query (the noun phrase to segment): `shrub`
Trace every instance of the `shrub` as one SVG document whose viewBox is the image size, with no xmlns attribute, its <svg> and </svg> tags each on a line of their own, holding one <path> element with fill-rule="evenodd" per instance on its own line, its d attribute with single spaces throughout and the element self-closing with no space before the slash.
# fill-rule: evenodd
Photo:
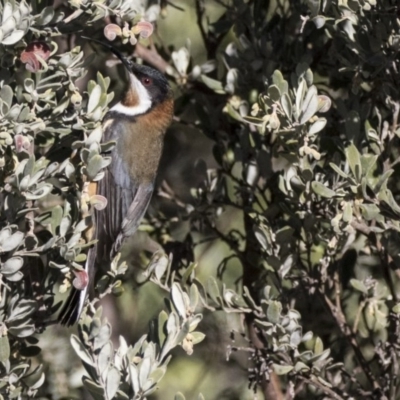
<svg viewBox="0 0 400 400">
<path fill-rule="evenodd" d="M 58 293 L 70 290 L 72 277 L 79 274 L 92 241 L 88 236 L 93 208 L 104 208 L 104 199 L 88 194 L 88 183 L 101 179 L 113 143 L 101 142 L 101 122 L 111 102 L 121 94 L 124 82 L 100 61 L 110 55 L 79 39 L 82 34 L 99 37 L 103 34 L 127 51 L 138 40 L 134 54 L 168 74 L 175 90 L 175 121 L 165 143 L 169 168 L 161 167 L 158 192 L 139 234 L 155 253 L 142 252 L 140 257 L 133 256 L 130 242 L 98 280 L 96 294 L 87 305 L 71 344 L 86 370 L 82 385 L 95 399 L 162 398 L 184 399 L 183 393 L 172 394 L 174 375 L 181 375 L 181 391 L 191 398 L 228 398 L 269 398 L 398 399 L 399 322 L 400 305 L 398 293 L 399 244 L 398 165 L 399 125 L 399 7 L 392 0 L 316 1 L 261 0 L 201 1 L 142 5 L 140 1 L 20 2 L 6 0 L 1 7 L 0 135 L 1 195 L 2 207 L 0 231 L 1 281 L 0 393 L 5 398 L 82 396 L 83 390 L 73 377 L 74 362 L 64 353 L 50 355 L 62 328 L 50 326 L 60 305 Z M 146 309 L 139 304 L 134 317 L 127 308 L 129 290 L 114 303 L 109 294 L 122 295 L 122 280 L 139 282 Z M 185 360 L 201 340 L 191 368 L 170 360 Z M 194 365 L 202 365 L 206 382 L 200 388 L 193 383 L 200 380 Z M 151 21 L 156 28 L 151 40 L 142 42 L 152 33 Z M 218 359 L 209 365 L 211 349 Z M 227 351 L 230 364 L 219 359 Z M 106 305 L 113 304 L 115 314 L 107 312 Z M 96 308 L 100 298 L 110 302 Z M 57 376 L 53 366 L 63 364 Z M 177 22 L 184 15 L 185 29 Z M 154 315 L 146 335 L 144 327 Z M 188 32 L 191 40 L 181 47 Z M 124 332 L 125 322 L 133 327 Z M 165 298 L 164 308 L 157 300 Z"/>
</svg>

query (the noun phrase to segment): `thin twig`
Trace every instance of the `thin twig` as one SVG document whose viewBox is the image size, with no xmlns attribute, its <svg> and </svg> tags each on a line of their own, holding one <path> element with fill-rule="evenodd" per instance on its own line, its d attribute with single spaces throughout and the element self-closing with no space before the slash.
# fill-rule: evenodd
<svg viewBox="0 0 400 400">
<path fill-rule="evenodd" d="M 348 325 L 345 317 L 342 312 L 339 311 L 326 294 L 323 289 L 319 288 L 319 292 L 323 299 L 326 305 L 330 311 L 333 318 L 335 319 L 338 326 L 343 335 L 344 335 L 351 345 L 358 361 L 366 376 L 372 387 L 376 389 L 382 390 L 379 383 L 373 374 L 368 363 L 364 357 L 360 349 L 354 334 L 351 329 Z"/>
<path fill-rule="evenodd" d="M 156 68 L 161 72 L 164 73 L 170 68 L 172 68 L 170 64 L 165 60 L 161 56 L 158 52 L 156 48 L 153 44 L 148 48 L 138 42 L 135 47 L 134 56 L 138 57 L 142 59 L 147 63 Z"/>
<path fill-rule="evenodd" d="M 392 124 L 392 135 L 394 135 L 397 129 L 398 123 L 399 114 L 400 110 L 400 104 L 397 102 L 394 103 L 394 108 Z"/>
<path fill-rule="evenodd" d="M 196 10 L 197 22 L 207 53 L 207 59 L 211 59 L 211 50 L 209 38 L 205 29 L 204 28 L 203 24 L 203 20 L 205 13 L 205 9 L 204 0 L 196 0 Z"/>
<path fill-rule="evenodd" d="M 371 231 L 370 227 L 363 223 L 353 220 L 350 224 L 352 227 L 361 233 L 362 233 L 366 236 L 369 236 L 372 231 Z"/>
<path fill-rule="evenodd" d="M 359 322 L 360 320 L 361 314 L 366 304 L 366 302 L 365 300 L 361 302 L 357 311 L 356 317 L 354 321 L 353 328 L 353 333 L 356 334 L 358 327 Z"/>
<path fill-rule="evenodd" d="M 299 376 L 299 380 L 300 379 L 306 383 L 315 387 L 319 389 L 327 395 L 336 400 L 346 400 L 328 387 L 324 385 L 319 381 L 317 379 L 315 376 L 311 376 L 311 378 L 309 379 L 305 377 L 301 376 Z"/>
</svg>

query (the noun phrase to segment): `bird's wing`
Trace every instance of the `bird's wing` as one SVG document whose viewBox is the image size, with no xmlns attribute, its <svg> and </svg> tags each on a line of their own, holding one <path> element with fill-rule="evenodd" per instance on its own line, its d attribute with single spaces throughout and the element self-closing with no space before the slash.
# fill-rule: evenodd
<svg viewBox="0 0 400 400">
<path fill-rule="evenodd" d="M 98 241 L 96 254 L 97 262 L 101 262 L 102 260 L 109 261 L 111 248 L 119 233 L 121 228 L 122 222 L 127 213 L 137 191 L 137 185 L 131 179 L 128 173 L 127 167 L 121 157 L 118 145 L 118 138 L 121 134 L 118 122 L 105 129 L 103 141 L 117 140 L 117 143 L 111 154 L 111 163 L 104 172 L 104 177 L 98 182 L 97 194 L 104 196 L 107 200 L 107 207 L 103 210 L 97 211 L 95 216 L 96 224 L 96 231 L 95 236 Z"/>
<path fill-rule="evenodd" d="M 147 185 L 139 185 L 133 199 L 126 213 L 121 225 L 118 235 L 114 241 L 110 256 L 112 260 L 115 257 L 121 246 L 124 240 L 134 234 L 139 226 L 140 222 L 144 215 L 146 211 L 152 195 L 153 189 L 153 184 Z"/>
<path fill-rule="evenodd" d="M 103 179 L 99 182 L 97 193 L 107 199 L 107 208 L 96 213 L 97 262 L 104 260 L 108 261 L 113 258 L 119 250 L 124 240 L 135 233 L 147 209 L 153 190 L 153 183 L 144 183 L 135 182 L 129 175 L 127 166 L 121 156 L 122 150 L 118 147 L 118 141 L 111 155 L 112 161 L 106 170 Z M 123 133 L 121 128 L 117 122 L 113 127 L 105 130 L 104 140 L 117 140 Z"/>
<path fill-rule="evenodd" d="M 89 280 L 89 284 L 93 284 L 96 266 L 104 262 L 110 262 L 119 250 L 124 240 L 135 233 L 147 209 L 153 190 L 153 183 L 139 184 L 130 178 L 126 165 L 120 155 L 117 143 L 111 154 L 111 162 L 104 172 L 104 176 L 97 185 L 97 193 L 107 199 L 107 207 L 103 210 L 95 211 L 95 226 L 93 239 L 97 239 L 97 244 L 89 250 L 85 267 Z M 88 288 L 81 290 L 72 287 L 71 292 L 58 317 L 60 323 L 67 326 L 72 325 L 77 321 L 82 311 Z M 103 141 L 117 140 L 121 133 L 117 124 L 105 129 Z"/>
</svg>

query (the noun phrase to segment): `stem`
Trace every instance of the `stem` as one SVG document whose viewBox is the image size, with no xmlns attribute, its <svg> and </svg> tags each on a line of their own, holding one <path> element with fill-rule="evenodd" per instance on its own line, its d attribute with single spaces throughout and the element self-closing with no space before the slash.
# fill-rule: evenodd
<svg viewBox="0 0 400 400">
<path fill-rule="evenodd" d="M 345 400 L 344 398 L 339 395 L 334 391 L 328 387 L 324 385 L 313 375 L 312 375 L 310 379 L 300 376 L 299 377 L 302 381 L 317 388 L 323 392 L 331 398 L 337 400 Z"/>
<path fill-rule="evenodd" d="M 323 289 L 319 288 L 319 293 L 322 297 L 327 307 L 330 311 L 332 316 L 335 320 L 341 332 L 345 337 L 348 341 L 352 347 L 357 359 L 367 378 L 373 388 L 382 391 L 379 383 L 373 374 L 368 363 L 365 359 L 360 349 L 355 336 L 350 328 L 347 323 L 344 315 L 332 302 L 326 294 Z"/>
</svg>

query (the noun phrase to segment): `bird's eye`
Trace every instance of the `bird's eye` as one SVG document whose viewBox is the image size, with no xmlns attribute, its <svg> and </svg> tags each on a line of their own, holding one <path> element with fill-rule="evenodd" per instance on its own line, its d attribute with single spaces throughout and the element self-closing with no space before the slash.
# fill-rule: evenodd
<svg viewBox="0 0 400 400">
<path fill-rule="evenodd" d="M 152 79 L 147 77 L 143 77 L 142 79 L 142 83 L 146 86 L 148 86 L 152 84 Z"/>
</svg>

